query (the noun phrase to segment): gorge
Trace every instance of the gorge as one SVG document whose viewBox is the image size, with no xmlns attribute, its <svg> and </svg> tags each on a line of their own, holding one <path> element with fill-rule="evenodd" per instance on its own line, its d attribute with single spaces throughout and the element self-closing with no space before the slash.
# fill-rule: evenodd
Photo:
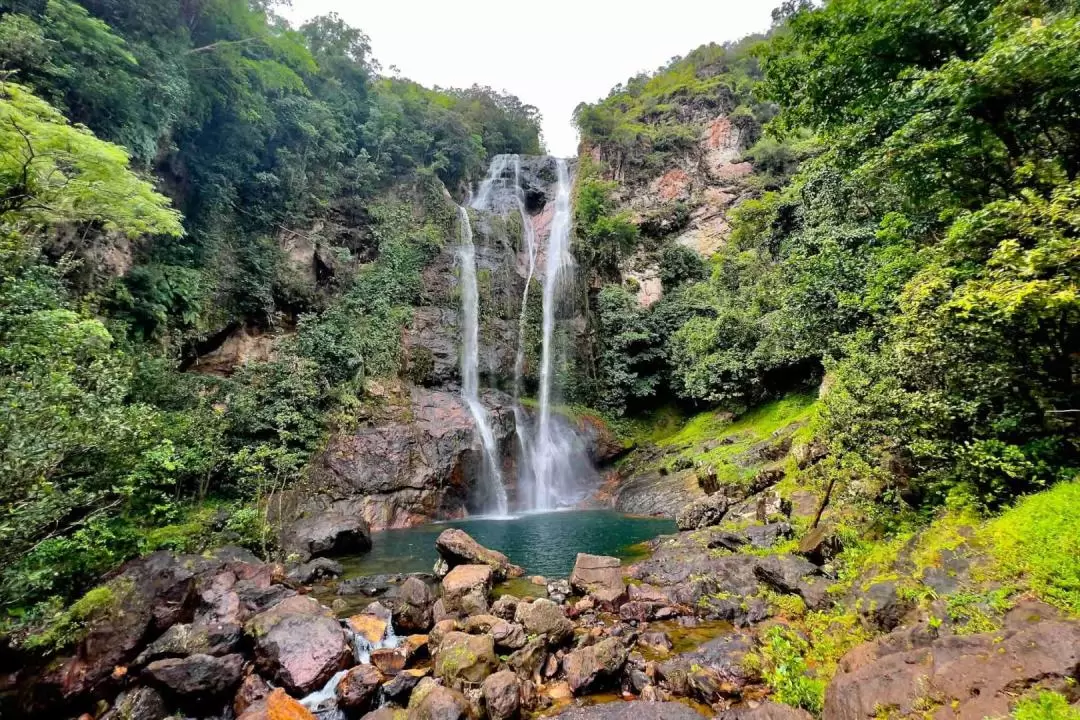
<svg viewBox="0 0 1080 720">
<path fill-rule="evenodd" d="M 1060 0 L 786 0 L 760 34 L 691 49 L 575 108 L 576 151 L 544 147 L 539 110 L 506 90 L 426 87 L 371 58 L 371 38 L 332 13 L 293 24 L 262 0 L 16 0 L 0 3 L 0 623 L 0 716 L 89 720 L 701 720 L 1078 720 L 1080 716 L 1080 153 L 1080 11 Z M 523 23 L 483 38 L 486 70 L 513 53 L 545 71 Z M 588 24 L 586 48 L 542 39 L 591 74 L 615 23 Z M 656 12 L 688 25 L 675 6 L 642 13 L 609 9 L 656 36 Z M 452 38 L 463 50 L 483 25 L 466 2 L 467 32 Z"/>
</svg>

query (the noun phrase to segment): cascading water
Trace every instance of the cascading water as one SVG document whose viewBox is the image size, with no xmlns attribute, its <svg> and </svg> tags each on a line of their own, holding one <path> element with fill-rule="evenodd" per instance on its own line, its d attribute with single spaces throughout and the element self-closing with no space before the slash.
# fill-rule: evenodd
<svg viewBox="0 0 1080 720">
<path fill-rule="evenodd" d="M 461 360 L 462 395 L 468 406 L 480 437 L 484 460 L 481 476 L 482 508 L 485 513 L 503 516 L 507 514 L 508 508 L 507 494 L 502 481 L 497 443 L 488 420 L 488 413 L 479 400 L 479 300 L 476 273 L 476 261 L 472 230 L 468 212 L 464 207 L 459 207 L 459 225 L 460 243 L 458 251 L 461 275 L 461 293 L 463 324 L 462 353 Z"/>
<path fill-rule="evenodd" d="M 550 510 L 576 503 L 583 497 L 580 484 L 582 468 L 588 465 L 579 461 L 583 454 L 577 436 L 553 416 L 555 339 L 554 335 L 556 314 L 565 290 L 572 284 L 574 263 L 569 244 L 571 225 L 570 178 L 566 161 L 559 158 L 556 162 L 558 182 L 554 215 L 548 240 L 543 295 L 542 352 L 540 375 L 540 407 L 536 431 L 531 450 L 532 491 L 531 508 L 537 510 Z"/>
</svg>

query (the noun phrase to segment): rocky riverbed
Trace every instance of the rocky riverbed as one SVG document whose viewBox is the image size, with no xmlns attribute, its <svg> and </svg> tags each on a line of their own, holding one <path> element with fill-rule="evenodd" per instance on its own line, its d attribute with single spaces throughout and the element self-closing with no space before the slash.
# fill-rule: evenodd
<svg viewBox="0 0 1080 720">
<path fill-rule="evenodd" d="M 128 564 L 105 585 L 107 597 L 69 628 L 78 639 L 65 653 L 25 658 L 21 670 L 6 678 L 7 716 L 159 720 L 166 717 L 235 718 L 415 718 L 419 720 L 508 719 L 539 713 L 565 713 L 569 718 L 691 718 L 706 715 L 774 720 L 810 717 L 807 712 L 772 702 L 759 657 L 769 629 L 787 624 L 785 597 L 818 611 L 846 603 L 877 637 L 845 654 L 825 695 L 823 718 L 870 719 L 885 705 L 906 716 L 932 702 L 953 717 L 1005 716 L 1016 693 L 1028 688 L 1068 684 L 1080 667 L 1080 624 L 1033 600 L 1024 601 L 1008 614 L 1000 631 L 973 635 L 921 618 L 911 602 L 886 581 L 844 590 L 814 553 L 785 553 L 786 522 L 752 523 L 737 531 L 700 520 L 700 526 L 652 541 L 648 558 L 629 566 L 612 557 L 580 554 L 569 578 L 531 578 L 536 597 L 509 594 L 505 582 L 524 576 L 524 569 L 455 528 L 446 530 L 435 540 L 440 559 L 432 573 L 369 577 L 337 585 L 338 599 L 314 600 L 312 586 L 340 572 L 327 553 L 359 541 L 354 528 L 324 528 L 325 537 L 306 546 L 315 558 L 290 570 L 231 547 L 205 557 L 159 552 Z M 344 612 L 348 595 L 363 595 L 364 609 Z"/>
</svg>

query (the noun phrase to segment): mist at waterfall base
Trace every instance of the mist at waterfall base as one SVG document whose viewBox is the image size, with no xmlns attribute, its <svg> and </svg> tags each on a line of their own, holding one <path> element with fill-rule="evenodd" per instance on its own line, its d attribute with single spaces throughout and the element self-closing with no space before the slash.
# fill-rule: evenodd
<svg viewBox="0 0 1080 720">
<path fill-rule="evenodd" d="M 517 496 L 514 511 L 523 512 L 547 511 L 575 506 L 587 497 L 598 476 L 588 459 L 587 448 L 568 420 L 553 410 L 557 398 L 555 325 L 573 279 L 574 263 L 570 248 L 570 233 L 572 224 L 571 181 L 567 160 L 555 159 L 557 183 L 554 213 L 546 247 L 542 297 L 543 329 L 538 410 L 530 415 L 522 404 L 528 298 L 533 278 L 537 276 L 538 239 L 528 210 L 522 180 L 522 161 L 519 155 L 500 155 L 493 158 L 489 171 L 469 206 L 481 216 L 518 213 L 522 228 L 521 249 L 525 257 L 525 278 L 514 367 L 513 403 L 517 459 Z M 473 416 L 484 457 L 480 476 L 475 484 L 474 503 L 485 515 L 506 516 L 509 509 L 506 490 L 499 469 L 499 453 L 488 422 L 487 413 L 478 399 L 478 371 L 479 321 L 475 250 L 468 209 L 459 207 L 460 243 L 458 257 L 460 265 L 462 312 L 462 349 L 461 362 L 462 392 Z"/>
</svg>

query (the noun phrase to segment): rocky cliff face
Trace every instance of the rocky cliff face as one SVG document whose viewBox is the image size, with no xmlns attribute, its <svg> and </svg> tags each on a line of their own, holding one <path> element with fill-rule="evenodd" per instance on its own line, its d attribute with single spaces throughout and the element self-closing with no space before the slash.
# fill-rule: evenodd
<svg viewBox="0 0 1080 720">
<path fill-rule="evenodd" d="M 748 115 L 729 115 L 712 105 L 690 105 L 685 108 L 685 121 L 698 130 L 698 140 L 683 153 L 667 158 L 665 166 L 659 169 L 644 167 L 630 169 L 620 156 L 609 156 L 599 147 L 583 148 L 603 169 L 607 178 L 618 182 L 617 200 L 631 215 L 646 241 L 642 249 L 624 262 L 621 268 L 624 281 L 636 281 L 639 302 L 645 307 L 654 303 L 663 296 L 655 254 L 644 247 L 672 242 L 691 249 L 707 259 L 722 246 L 729 234 L 728 212 L 750 193 L 744 181 L 753 171 L 753 165 L 741 160 L 744 153 L 757 139 L 760 133 L 757 122 Z"/>
</svg>

